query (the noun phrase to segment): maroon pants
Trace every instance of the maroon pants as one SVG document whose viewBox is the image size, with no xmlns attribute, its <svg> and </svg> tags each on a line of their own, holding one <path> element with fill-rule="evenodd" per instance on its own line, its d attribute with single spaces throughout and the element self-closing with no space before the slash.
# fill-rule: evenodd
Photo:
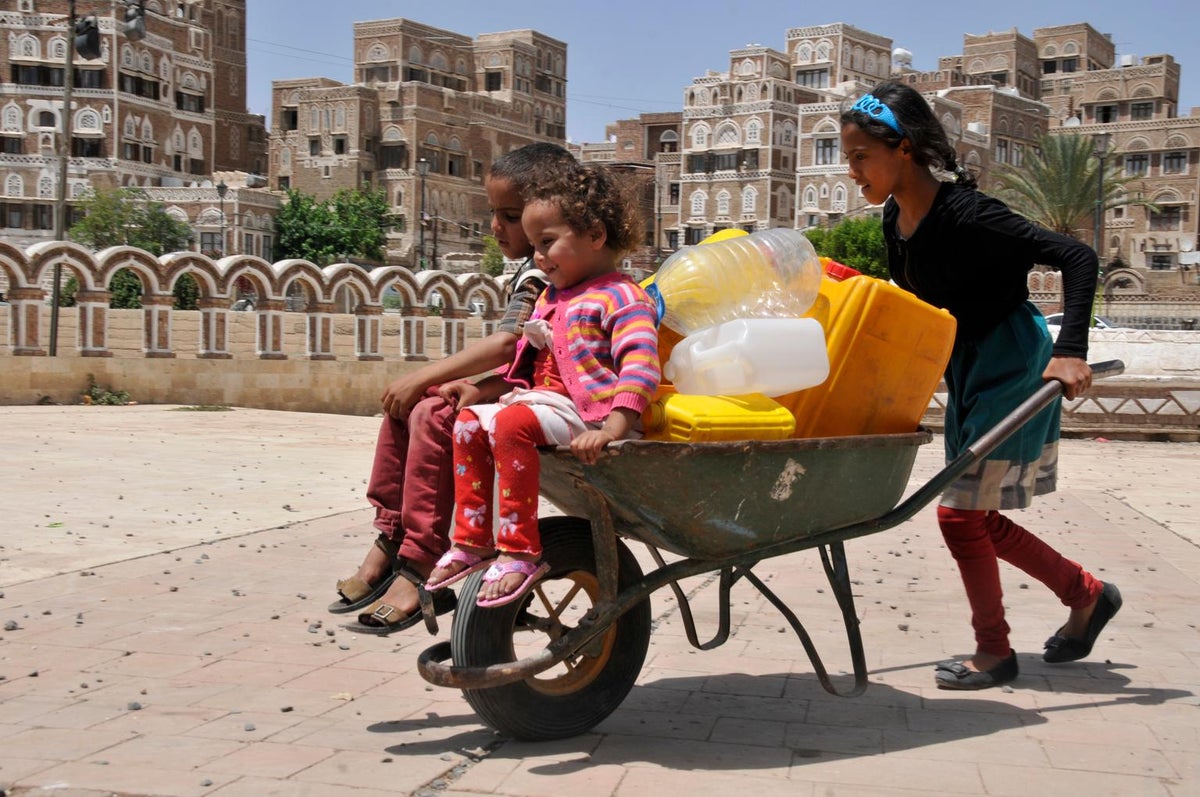
<svg viewBox="0 0 1200 797">
<path fill-rule="evenodd" d="M 1102 583 L 1076 563 L 1066 558 L 1035 536 L 996 511 L 966 510 L 938 506 L 938 521 L 948 548 L 958 564 L 971 608 L 977 651 L 1007 658 L 1011 650 L 1008 637 L 1009 627 L 1005 620 L 998 563 L 1001 558 L 1046 585 L 1067 607 L 1074 609 L 1086 607 L 1098 597 L 1103 587 Z"/>
<path fill-rule="evenodd" d="M 400 542 L 399 555 L 422 565 L 432 566 L 448 547 L 453 503 L 452 442 L 451 437 L 455 413 L 452 406 L 436 395 L 429 395 L 415 405 L 406 422 L 385 415 L 379 431 L 366 499 L 376 508 L 375 527 L 389 538 Z"/>
</svg>

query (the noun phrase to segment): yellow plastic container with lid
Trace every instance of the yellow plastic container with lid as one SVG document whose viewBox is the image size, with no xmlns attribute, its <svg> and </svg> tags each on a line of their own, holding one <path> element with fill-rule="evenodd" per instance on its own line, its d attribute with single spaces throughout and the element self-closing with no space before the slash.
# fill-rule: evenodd
<svg viewBox="0 0 1200 797">
<path fill-rule="evenodd" d="M 910 293 L 883 280 L 863 275 L 840 280 L 823 278 L 817 299 L 808 315 L 818 319 L 825 329 L 830 371 L 828 378 L 820 385 L 774 399 L 792 413 L 796 422 L 793 437 L 801 438 L 902 433 L 915 431 L 942 377 L 953 346 L 956 321 L 947 311 L 930 306 Z"/>
<path fill-rule="evenodd" d="M 758 393 L 739 396 L 712 396 L 679 394 L 668 386 L 662 386 L 643 416 L 645 439 L 678 442 L 708 442 L 750 440 L 773 440 L 786 439 L 792 436 L 795 424 L 792 414 L 777 402 Z"/>
</svg>

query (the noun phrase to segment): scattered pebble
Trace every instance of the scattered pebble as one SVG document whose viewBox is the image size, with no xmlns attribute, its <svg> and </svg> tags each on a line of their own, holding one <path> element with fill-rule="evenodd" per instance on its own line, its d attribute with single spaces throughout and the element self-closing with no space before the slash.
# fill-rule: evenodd
<svg viewBox="0 0 1200 797">
<path fill-rule="evenodd" d="M 209 787 L 213 785 L 213 781 L 210 779 L 205 779 L 200 782 L 201 787 Z"/>
<path fill-rule="evenodd" d="M 287 706 L 281 707 L 280 711 L 283 713 L 288 713 L 293 711 L 294 710 L 293 706 L 288 705 L 290 706 Z"/>
<path fill-rule="evenodd" d="M 244 724 L 244 730 L 247 732 L 252 732 L 256 730 L 256 727 L 254 723 L 248 722 Z"/>
<path fill-rule="evenodd" d="M 19 629 L 19 624 L 14 620 L 10 620 L 5 622 L 4 629 L 6 631 L 14 631 Z"/>
<path fill-rule="evenodd" d="M 132 711 L 137 711 L 142 710 L 143 707 L 141 703 L 137 701 L 130 701 L 127 705 L 127 710 Z"/>
</svg>

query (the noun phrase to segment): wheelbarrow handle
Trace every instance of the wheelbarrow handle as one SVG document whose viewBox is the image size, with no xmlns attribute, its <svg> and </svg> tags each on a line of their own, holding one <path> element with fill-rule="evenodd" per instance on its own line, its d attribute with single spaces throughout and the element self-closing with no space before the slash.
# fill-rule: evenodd
<svg viewBox="0 0 1200 797">
<path fill-rule="evenodd" d="M 1059 380 L 1051 379 L 1044 383 L 1038 390 L 993 427 L 982 435 L 964 452 L 964 456 L 969 455 L 972 464 L 984 458 L 1036 415 L 1061 395 L 1063 386 Z M 1124 372 L 1124 363 L 1118 359 L 1090 364 L 1093 378 L 1104 378 L 1118 375 Z"/>
<path fill-rule="evenodd" d="M 993 451 L 1032 418 L 1061 396 L 1063 385 L 1058 380 L 1050 379 L 1033 394 L 979 438 L 938 473 L 895 508 L 876 521 L 874 525 L 879 528 L 889 528 L 914 516 L 916 512 L 936 498 L 965 472 Z M 1119 360 L 1112 360 L 1089 364 L 1094 378 L 1102 378 L 1119 375 L 1124 372 L 1124 363 Z"/>
</svg>

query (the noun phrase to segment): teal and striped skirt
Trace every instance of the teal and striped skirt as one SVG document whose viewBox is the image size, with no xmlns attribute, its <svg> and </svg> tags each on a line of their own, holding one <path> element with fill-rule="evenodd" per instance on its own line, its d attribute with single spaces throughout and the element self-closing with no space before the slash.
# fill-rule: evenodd
<svg viewBox="0 0 1200 797">
<path fill-rule="evenodd" d="M 949 392 L 945 416 L 945 453 L 949 463 L 1039 388 L 1043 383 L 1042 375 L 1050 359 L 1053 342 L 1041 313 L 1027 301 L 978 342 L 956 342 L 945 376 Z M 1054 401 L 944 492 L 940 504 L 959 509 L 995 510 L 1029 507 L 1033 497 L 1056 490 L 1061 401 Z"/>
</svg>

